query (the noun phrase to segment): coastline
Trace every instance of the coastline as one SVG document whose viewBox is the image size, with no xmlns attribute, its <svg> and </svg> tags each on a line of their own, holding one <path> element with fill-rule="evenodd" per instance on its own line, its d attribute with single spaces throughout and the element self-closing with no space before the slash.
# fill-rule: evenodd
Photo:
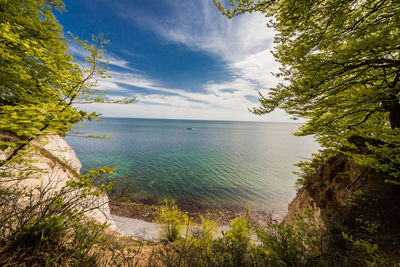
<svg viewBox="0 0 400 267">
<path fill-rule="evenodd" d="M 131 218 L 127 217 L 119 216 L 112 214 L 111 217 L 115 225 L 119 232 L 127 236 L 144 241 L 148 241 L 155 242 L 160 241 L 161 237 L 160 232 L 161 234 L 161 225 L 156 223 L 148 222 L 143 220 Z"/>
<path fill-rule="evenodd" d="M 162 225 L 157 223 L 153 222 L 155 218 L 154 213 L 161 205 L 144 203 L 135 201 L 120 201 L 111 199 L 109 205 L 111 213 L 111 217 L 118 230 L 126 236 L 130 236 L 136 239 L 144 241 L 157 242 L 161 240 Z M 264 211 L 252 211 L 248 212 L 245 210 L 238 211 L 224 210 L 181 210 L 189 216 L 193 224 L 201 223 L 201 217 L 203 217 L 218 223 L 218 235 L 230 229 L 230 222 L 235 218 L 247 214 L 250 218 L 250 220 L 260 225 L 265 225 L 265 222 L 270 221 L 271 219 L 278 223 L 282 221 L 284 214 L 270 214 Z"/>
<path fill-rule="evenodd" d="M 281 212 L 269 213 L 266 211 L 248 211 L 245 209 L 238 210 L 210 209 L 180 209 L 188 215 L 193 223 L 200 223 L 202 217 L 215 221 L 221 226 L 225 226 L 229 225 L 231 221 L 237 217 L 247 214 L 252 221 L 263 224 L 268 218 L 280 223 L 287 212 Z M 146 222 L 153 223 L 155 218 L 154 213 L 162 204 L 150 204 L 137 201 L 123 201 L 112 199 L 110 199 L 109 204 L 111 214 L 114 216 L 129 218 Z"/>
</svg>

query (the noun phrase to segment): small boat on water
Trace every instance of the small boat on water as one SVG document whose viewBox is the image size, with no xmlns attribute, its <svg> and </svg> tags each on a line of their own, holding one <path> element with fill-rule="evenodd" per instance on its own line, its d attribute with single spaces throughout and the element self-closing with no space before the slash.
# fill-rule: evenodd
<svg viewBox="0 0 400 267">
<path fill-rule="evenodd" d="M 187 128 L 187 130 L 193 130 L 193 128 Z"/>
</svg>

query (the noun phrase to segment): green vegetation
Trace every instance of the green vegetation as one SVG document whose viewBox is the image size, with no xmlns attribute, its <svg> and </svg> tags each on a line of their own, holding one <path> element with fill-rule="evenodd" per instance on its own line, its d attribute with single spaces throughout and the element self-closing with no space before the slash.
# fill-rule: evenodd
<svg viewBox="0 0 400 267">
<path fill-rule="evenodd" d="M 162 234 L 165 239 L 170 242 L 177 240 L 180 236 L 184 226 L 188 224 L 188 216 L 180 210 L 177 207 L 174 202 L 169 202 L 165 199 L 164 205 L 157 209 L 156 214 L 156 218 L 155 222 L 162 224 L 163 229 Z"/>
<path fill-rule="evenodd" d="M 74 107 L 73 103 L 114 102 L 128 103 L 135 99 L 127 99 L 120 101 L 112 101 L 107 96 L 107 92 L 94 89 L 97 85 L 96 78 L 108 78 L 102 56 L 104 51 L 103 47 L 106 43 L 101 34 L 93 37 L 93 44 L 89 44 L 72 35 L 73 39 L 87 51 L 86 63 L 87 69 L 81 69 L 68 51 L 69 40 L 63 35 L 61 26 L 56 20 L 52 12 L 53 8 L 61 12 L 65 9 L 63 2 L 58 0 L 5 0 L 0 2 L 0 130 L 10 131 L 22 138 L 17 142 L 1 140 L 0 145 L 2 149 L 9 147 L 18 147 L 12 158 L 21 147 L 20 145 L 38 136 L 48 133 L 58 133 L 64 135 L 71 130 L 73 125 L 81 121 L 94 119 L 100 115 L 95 113 L 87 113 Z"/>
<path fill-rule="evenodd" d="M 341 232 L 343 222 L 331 219 L 324 222 L 325 227 L 321 228 L 313 217 L 313 210 L 309 208 L 302 214 L 296 212 L 293 218 L 293 223 L 283 225 L 269 218 L 263 223 L 254 222 L 248 215 L 238 217 L 231 221 L 229 229 L 225 232 L 219 229 L 216 222 L 203 219 L 199 225 L 188 220 L 185 225 L 178 223 L 181 230 L 173 242 L 165 238 L 161 245 L 155 246 L 150 257 L 151 261 L 150 266 L 301 266 L 397 266 L 399 261 L 398 256 L 380 251 L 375 239 L 384 238 L 376 232 L 383 229 L 381 225 L 368 223 L 368 219 L 361 222 L 360 217 L 356 218 L 361 229 L 353 228 L 351 235 Z M 160 208 L 164 211 L 158 214 L 158 221 L 171 221 L 171 215 L 181 211 L 173 204 L 168 203 Z M 163 228 L 163 236 L 168 237 L 169 229 Z M 375 234 L 372 235 L 364 235 L 364 239 L 360 237 L 363 231 Z M 352 203 L 360 203 L 355 198 Z M 362 197 L 359 193 L 354 198 Z M 358 204 L 362 210 L 365 206 Z M 352 235 L 358 236 L 356 240 Z"/>
<path fill-rule="evenodd" d="M 59 159 L 40 146 L 32 145 L 32 141 L 37 137 L 48 134 L 52 135 L 57 134 L 64 136 L 78 122 L 97 118 L 99 114 L 93 113 L 88 114 L 73 105 L 76 103 L 111 102 L 129 103 L 135 99 L 113 101 L 106 97 L 106 92 L 94 89 L 96 85 L 94 78 L 107 78 L 102 55 L 106 43 L 101 34 L 93 37 L 91 45 L 70 34 L 73 39 L 87 51 L 86 63 L 87 69 L 80 68 L 68 50 L 69 40 L 63 35 L 61 27 L 52 13 L 53 9 L 62 12 L 65 8 L 61 0 L 1 0 L 0 5 L 0 145 L 3 158 L 0 163 L 0 266 L 90 266 L 120 264 L 135 257 L 135 252 L 127 256 L 120 240 L 105 231 L 107 224 L 99 224 L 85 217 L 85 213 L 99 208 L 96 199 L 109 191 L 111 185 L 100 185 L 101 178 L 112 173 L 112 169 L 107 167 L 93 170 L 85 175 L 80 175 Z M 70 180 L 62 183 L 58 179 L 56 167 L 63 169 L 66 175 L 70 175 Z M 55 167 L 44 171 L 39 167 L 41 159 Z"/>
<path fill-rule="evenodd" d="M 196 224 L 172 202 L 167 202 L 156 213 L 158 223 L 163 224 L 163 241 L 153 246 L 151 253 L 141 255 L 148 266 L 380 266 L 399 264 L 399 237 L 398 213 L 385 212 L 397 209 L 400 171 L 400 61 L 399 57 L 400 2 L 383 0 L 343 1 L 269 1 L 230 0 L 231 8 L 225 8 L 217 1 L 216 6 L 228 17 L 254 12 L 261 12 L 272 18 L 269 24 L 277 30 L 275 56 L 282 65 L 281 72 L 276 75 L 283 81 L 260 99 L 261 107 L 252 110 L 257 114 L 266 114 L 279 107 L 295 117 L 308 119 L 297 134 L 302 135 L 314 134 L 324 149 L 310 162 L 299 163 L 303 170 L 299 185 L 309 189 L 320 171 L 331 159 L 339 160 L 338 155 L 348 158 L 365 167 L 356 180 L 364 176 L 372 179 L 350 192 L 344 211 L 337 209 L 335 216 L 323 217 L 323 228 L 316 222 L 311 209 L 293 216 L 293 224 L 279 224 L 270 219 L 264 224 L 255 223 L 247 215 L 233 219 L 227 232 L 220 232 L 215 222 L 202 218 L 202 224 Z M 88 69 L 81 69 L 68 51 L 69 41 L 64 35 L 52 12 L 56 10 L 62 12 L 65 6 L 58 0 L 0 0 L 0 147 L 6 156 L 0 163 L 0 264 L 6 266 L 59 266 L 137 265 L 142 244 L 114 236 L 106 230 L 107 224 L 101 225 L 85 217 L 85 213 L 97 208 L 96 200 L 111 190 L 109 185 L 102 185 L 100 180 L 113 172 L 111 168 L 95 169 L 85 175 L 80 175 L 43 148 L 31 145 L 31 141 L 42 135 L 53 134 L 65 135 L 78 122 L 97 118 L 99 114 L 85 112 L 75 107 L 74 103 L 112 102 L 129 103 L 135 99 L 115 101 L 109 99 L 104 91 L 96 90 L 95 78 L 107 78 L 102 55 L 106 42 L 101 35 L 93 36 L 93 45 L 69 35 L 89 53 L 86 59 Z M 72 178 L 56 191 L 49 183 L 31 187 L 25 185 L 38 177 L 38 173 L 51 177 L 51 171 L 45 173 L 37 167 L 38 159 L 32 156 L 38 153 L 70 174 Z M 323 198 L 333 202 L 332 194 L 326 194 Z M 343 173 L 343 180 L 351 174 Z"/>
<path fill-rule="evenodd" d="M 137 245 L 134 250 L 127 251 L 124 245 L 130 240 L 123 240 L 111 232 L 106 231 L 107 223 L 100 224 L 85 216 L 86 212 L 100 208 L 97 198 L 110 190 L 107 186 L 95 187 L 94 182 L 113 172 L 111 168 L 95 169 L 85 175 L 76 176 L 76 173 L 70 172 L 75 177 L 63 183 L 58 175 L 52 171 L 35 168 L 35 164 L 39 160 L 27 159 L 36 152 L 50 160 L 55 156 L 47 157 L 50 152 L 43 153 L 43 148 L 30 147 L 30 149 L 21 150 L 13 160 L 0 168 L 0 266 L 91 266 L 121 264 L 126 261 L 133 262 L 141 247 Z M 60 164 L 58 159 L 53 162 L 55 168 L 61 168 L 69 172 L 67 165 Z M 41 181 L 35 185 L 35 179 Z"/>
<path fill-rule="evenodd" d="M 307 120 L 298 133 L 300 136 L 313 134 L 324 149 L 322 154 L 325 159 L 337 153 L 343 153 L 342 147 L 355 147 L 350 138 L 355 136 L 363 138 L 367 144 L 369 153 L 350 153 L 359 164 L 368 166 L 391 175 L 390 183 L 400 183 L 397 179 L 400 175 L 400 102 L 400 60 L 399 56 L 400 34 L 400 5 L 399 1 L 373 0 L 364 0 L 360 1 L 348 0 L 320 1 L 270 0 L 230 0 L 230 8 L 224 8 L 220 3 L 216 2 L 218 8 L 229 18 L 245 13 L 260 12 L 271 19 L 268 26 L 273 27 L 277 32 L 273 54 L 282 67 L 276 76 L 282 81 L 265 96 L 260 97 L 261 107 L 252 109 L 255 114 L 266 114 L 279 107 L 296 118 L 303 118 Z"/>
<path fill-rule="evenodd" d="M 246 215 L 231 220 L 230 227 L 226 232 L 220 231 L 215 222 L 203 219 L 201 224 L 195 224 L 188 221 L 186 225 L 179 224 L 183 229 L 174 241 L 164 240 L 163 245 L 154 250 L 152 256 L 153 260 L 163 266 L 331 266 L 335 255 L 329 251 L 330 247 L 326 246 L 331 238 L 312 221 L 312 210 L 308 209 L 303 215 L 296 213 L 293 224 L 281 225 L 270 218 L 265 223 L 261 224 L 254 222 Z M 170 203 L 161 208 L 163 212 L 158 214 L 158 221 L 167 221 L 172 220 L 170 216 L 180 210 L 174 205 Z M 343 266 L 344 261 L 340 262 L 336 261 L 337 266 Z M 169 233 L 166 227 L 163 233 L 166 237 Z"/>
<path fill-rule="evenodd" d="M 400 38 L 400 2 L 381 0 L 336 0 L 330 1 L 260 0 L 230 0 L 226 7 L 218 1 L 214 0 L 217 7 L 228 18 L 248 13 L 260 12 L 270 19 L 268 26 L 276 29 L 274 56 L 281 65 L 280 72 L 275 74 L 281 82 L 265 96 L 260 94 L 260 106 L 251 111 L 256 114 L 267 114 L 280 107 L 295 118 L 307 119 L 296 135 L 314 135 L 322 148 L 311 162 L 300 162 L 301 171 L 297 186 L 312 196 L 323 212 L 328 209 L 327 204 L 332 203 L 341 208 L 325 217 L 325 230 L 328 235 L 334 233 L 327 245 L 333 245 L 330 252 L 337 255 L 330 264 L 382 266 L 398 264 L 400 247 L 392 236 L 399 236 L 397 209 L 400 171 L 400 60 L 399 56 Z M 342 173 L 341 183 L 347 192 L 341 190 L 339 182 L 332 186 L 329 192 L 324 189 L 337 175 L 331 172 L 332 177 L 324 177 L 324 171 L 330 172 L 329 168 Z M 357 171 L 358 175 L 350 174 L 348 170 Z M 335 161 L 345 163 L 341 166 L 335 165 Z"/>
</svg>

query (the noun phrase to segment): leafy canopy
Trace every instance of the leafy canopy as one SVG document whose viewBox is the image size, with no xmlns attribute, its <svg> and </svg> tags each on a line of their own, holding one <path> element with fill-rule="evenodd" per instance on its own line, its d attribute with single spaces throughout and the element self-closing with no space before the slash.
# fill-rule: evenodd
<svg viewBox="0 0 400 267">
<path fill-rule="evenodd" d="M 62 27 L 57 21 L 52 10 L 64 11 L 64 3 L 59 0 L 0 0 L 0 130 L 5 130 L 16 134 L 23 139 L 21 143 L 42 134 L 53 133 L 65 134 L 76 122 L 97 117 L 96 113 L 87 113 L 74 107 L 73 103 L 114 102 L 130 103 L 135 99 L 125 99 L 121 101 L 112 101 L 106 96 L 107 92 L 94 89 L 97 85 L 96 78 L 108 78 L 102 55 L 104 51 L 103 46 L 107 43 L 101 35 L 93 36 L 92 45 L 71 35 L 88 53 L 86 60 L 86 68 L 81 68 L 68 51 L 68 39 L 63 35 Z M 0 144 L 2 149 L 12 146 L 18 146 L 16 142 L 7 142 L 3 140 Z"/>
<path fill-rule="evenodd" d="M 266 114 L 280 107 L 295 118 L 305 118 L 307 122 L 301 128 L 298 135 L 314 134 L 322 146 L 326 155 L 331 155 L 344 146 L 355 146 L 349 143 L 349 138 L 356 136 L 366 140 L 370 153 L 366 155 L 353 153 L 354 158 L 360 163 L 388 173 L 395 177 L 400 177 L 400 82 L 400 1 L 391 0 L 341 0 L 323 1 L 307 0 L 302 1 L 294 0 L 229 0 L 230 5 L 226 8 L 220 3 L 214 0 L 220 11 L 229 18 L 246 13 L 261 12 L 271 19 L 267 25 L 275 28 L 277 32 L 275 39 L 276 46 L 273 54 L 282 67 L 276 76 L 282 81 L 265 96 L 261 95 L 260 101 L 261 106 L 252 110 L 256 114 Z"/>
</svg>

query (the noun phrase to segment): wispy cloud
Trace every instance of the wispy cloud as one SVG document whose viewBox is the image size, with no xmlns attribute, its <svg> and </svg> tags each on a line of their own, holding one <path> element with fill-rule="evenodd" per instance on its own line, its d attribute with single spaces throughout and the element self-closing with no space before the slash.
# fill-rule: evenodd
<svg viewBox="0 0 400 267">
<path fill-rule="evenodd" d="M 222 60 L 232 75 L 228 80 L 220 82 L 210 81 L 202 85 L 203 90 L 198 92 L 191 92 L 181 88 L 171 88 L 164 86 L 163 82 L 136 72 L 114 71 L 110 72 L 112 78 L 106 81 L 100 81 L 101 88 L 110 89 L 114 95 L 123 94 L 139 97 L 139 102 L 129 107 L 112 106 L 112 110 L 104 107 L 97 107 L 107 115 L 111 116 L 124 110 L 124 116 L 149 117 L 172 118 L 260 120 L 283 121 L 288 121 L 289 117 L 279 110 L 275 112 L 267 118 L 256 117 L 248 112 L 248 108 L 258 105 L 255 101 L 260 90 L 264 92 L 276 85 L 277 80 L 270 72 L 277 72 L 279 65 L 274 59 L 271 53 L 273 46 L 274 31 L 266 27 L 267 19 L 261 14 L 246 15 L 229 20 L 222 16 L 209 0 L 190 1 L 170 0 L 161 2 L 170 13 L 160 16 L 140 10 L 114 6 L 120 16 L 160 36 L 168 42 L 180 44 L 194 51 L 200 51 Z M 123 59 L 108 55 L 107 59 L 114 65 L 129 71 L 129 64 Z"/>
<path fill-rule="evenodd" d="M 147 102 L 168 104 L 172 106 L 181 106 L 190 107 L 191 105 L 195 107 L 203 107 L 212 106 L 224 108 L 238 108 L 238 105 L 245 109 L 253 103 L 244 98 L 247 95 L 257 95 L 255 90 L 248 92 L 252 88 L 252 84 L 245 80 L 241 79 L 236 79 L 233 81 L 222 84 L 210 82 L 204 85 L 204 92 L 191 92 L 176 88 L 168 88 L 161 86 L 158 82 L 133 73 L 125 73 L 110 71 L 112 78 L 100 81 L 100 88 L 111 91 L 113 95 L 117 95 L 121 92 L 129 92 L 131 96 L 139 97 L 139 101 Z M 128 90 L 126 86 L 135 87 Z M 168 95 L 162 94 L 167 92 Z M 143 94 L 143 88 L 145 92 Z"/>
<path fill-rule="evenodd" d="M 104 56 L 104 62 L 106 62 L 111 65 L 119 67 L 125 69 L 133 71 L 135 71 L 135 69 L 131 68 L 128 61 L 124 59 L 114 55 L 106 52 L 103 56 Z M 69 47 L 70 52 L 76 57 L 84 58 L 88 56 L 88 52 L 80 46 L 76 44 L 72 43 Z"/>
<path fill-rule="evenodd" d="M 104 57 L 104 61 L 111 65 L 130 70 L 135 70 L 129 66 L 129 62 L 126 60 L 111 54 L 105 53 Z"/>
<path fill-rule="evenodd" d="M 271 53 L 273 45 L 273 39 L 275 32 L 271 29 L 266 27 L 267 19 L 260 13 L 245 15 L 229 20 L 221 15 L 214 5 L 208 0 L 192 1 L 181 1 L 173 0 L 163 3 L 170 6 L 169 10 L 174 10 L 174 13 L 166 17 L 154 16 L 143 14 L 129 13 L 129 11 L 119 11 L 123 16 L 137 23 L 161 36 L 168 41 L 182 44 L 193 50 L 199 50 L 213 55 L 220 58 L 226 62 L 228 68 L 238 77 L 254 82 L 253 90 L 272 87 L 277 83 L 276 78 L 270 74 L 278 70 L 279 65 L 274 59 Z"/>
<path fill-rule="evenodd" d="M 267 19 L 260 13 L 240 16 L 230 20 L 222 16 L 210 0 L 187 1 L 173 0 L 162 2 L 166 9 L 172 12 L 164 16 L 159 16 L 149 13 L 144 13 L 139 10 L 119 9 L 120 15 L 152 31 L 170 41 L 181 43 L 192 49 L 205 51 L 208 53 L 212 53 L 224 59 L 228 62 L 242 60 L 247 57 L 272 47 L 274 31 L 266 27 Z"/>
</svg>

